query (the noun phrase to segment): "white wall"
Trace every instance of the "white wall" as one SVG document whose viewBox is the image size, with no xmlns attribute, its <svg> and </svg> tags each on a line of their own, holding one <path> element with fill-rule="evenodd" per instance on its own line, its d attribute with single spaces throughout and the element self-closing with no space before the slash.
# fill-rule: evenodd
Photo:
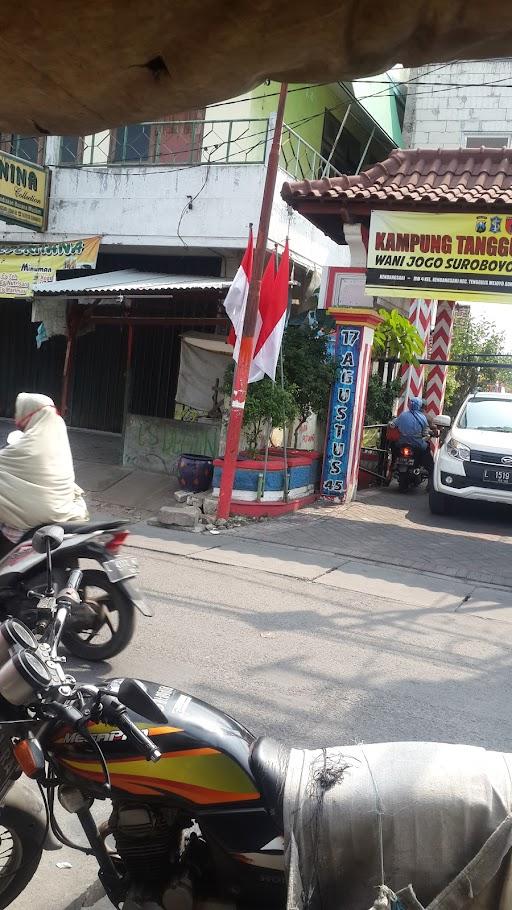
<svg viewBox="0 0 512 910">
<path fill-rule="evenodd" d="M 101 234 L 103 247 L 118 246 L 162 248 L 184 251 L 185 245 L 196 250 L 239 250 L 246 247 L 249 221 L 257 229 L 265 172 L 264 165 L 211 165 L 169 170 L 155 167 L 99 170 L 84 168 L 55 168 L 52 173 L 48 231 L 39 234 L 0 222 L 0 240 L 38 241 Z M 293 215 L 290 222 L 290 246 L 293 258 L 308 267 L 321 266 L 336 245 L 301 216 Z M 287 207 L 280 197 L 280 189 L 288 175 L 279 171 L 270 229 L 269 244 L 285 242 L 289 221 Z M 193 198 L 192 211 L 187 208 L 189 195 Z"/>
<path fill-rule="evenodd" d="M 512 133 L 512 89 L 500 86 L 500 81 L 504 84 L 512 85 L 512 60 L 465 61 L 441 67 L 427 67 L 411 72 L 411 77 L 422 83 L 428 82 L 433 85 L 411 83 L 408 88 L 408 96 L 404 129 L 405 145 L 411 147 L 432 147 L 457 148 L 466 146 L 466 135 L 499 135 Z"/>
</svg>

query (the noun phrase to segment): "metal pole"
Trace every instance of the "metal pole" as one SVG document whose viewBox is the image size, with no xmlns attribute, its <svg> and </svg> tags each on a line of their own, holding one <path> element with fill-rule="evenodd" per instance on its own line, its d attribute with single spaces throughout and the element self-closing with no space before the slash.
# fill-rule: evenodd
<svg viewBox="0 0 512 910">
<path fill-rule="evenodd" d="M 365 159 L 370 145 L 375 133 L 375 126 L 372 130 L 365 147 L 360 160 L 356 171 L 356 175 L 359 174 L 360 170 Z"/>
<path fill-rule="evenodd" d="M 338 143 L 350 113 L 352 105 L 350 102 L 339 128 L 333 144 L 322 173 L 322 178 L 327 175 L 327 171 L 329 167 Z"/>
<path fill-rule="evenodd" d="M 268 162 L 253 263 L 253 268 L 246 308 L 238 361 L 235 369 L 225 449 L 217 515 L 225 520 L 229 517 L 234 479 L 244 412 L 248 382 L 255 342 L 255 332 L 268 236 L 269 225 L 276 182 L 285 105 L 288 85 L 282 82 L 280 93 L 273 138 Z"/>
<path fill-rule="evenodd" d="M 421 365 L 432 365 L 464 367 L 480 367 L 490 369 L 503 369 L 505 370 L 512 369 L 512 363 L 487 362 L 467 360 L 445 360 L 426 358 L 421 358 L 416 362 Z M 400 361 L 396 358 L 377 358 L 378 362 L 399 363 Z"/>
</svg>

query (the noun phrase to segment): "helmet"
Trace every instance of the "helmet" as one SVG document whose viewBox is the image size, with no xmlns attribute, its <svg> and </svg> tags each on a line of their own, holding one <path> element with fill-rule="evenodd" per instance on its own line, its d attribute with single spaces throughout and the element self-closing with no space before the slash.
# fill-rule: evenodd
<svg viewBox="0 0 512 910">
<path fill-rule="evenodd" d="M 410 411 L 419 411 L 425 406 L 425 402 L 422 398 L 418 397 L 412 397 L 410 400 Z"/>
</svg>

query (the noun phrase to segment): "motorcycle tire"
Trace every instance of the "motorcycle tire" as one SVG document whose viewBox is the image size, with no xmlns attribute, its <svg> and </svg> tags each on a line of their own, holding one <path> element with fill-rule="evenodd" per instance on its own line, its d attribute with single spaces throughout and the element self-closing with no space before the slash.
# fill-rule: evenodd
<svg viewBox="0 0 512 910">
<path fill-rule="evenodd" d="M 0 809 L 0 840 L 2 861 L 8 844 L 12 846 L 12 855 L 0 869 L 0 910 L 9 906 L 23 891 L 36 873 L 41 858 L 46 830 L 46 825 L 31 793 L 27 787 L 16 785 L 5 798 L 5 803 Z"/>
<path fill-rule="evenodd" d="M 135 607 L 124 595 L 117 585 L 111 582 L 102 570 L 84 569 L 80 591 L 81 597 L 88 587 L 96 588 L 107 594 L 107 599 L 102 601 L 109 612 L 117 613 L 118 625 L 116 629 L 111 631 L 111 637 L 107 642 L 94 644 L 94 640 L 88 641 L 81 638 L 79 633 L 74 631 L 66 631 L 61 639 L 67 649 L 73 656 L 90 661 L 99 661 L 108 660 L 121 652 L 127 647 L 133 636 L 135 629 Z"/>
<path fill-rule="evenodd" d="M 398 485 L 400 493 L 407 493 L 409 489 L 409 478 L 407 472 L 401 472 L 398 476 Z"/>
</svg>

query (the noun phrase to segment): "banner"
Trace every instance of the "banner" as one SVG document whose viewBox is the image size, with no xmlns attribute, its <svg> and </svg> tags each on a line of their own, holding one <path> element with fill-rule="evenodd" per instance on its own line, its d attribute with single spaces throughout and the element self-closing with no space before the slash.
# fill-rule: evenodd
<svg viewBox="0 0 512 910">
<path fill-rule="evenodd" d="M 447 214 L 373 211 L 371 217 L 365 294 L 373 296 L 422 298 L 501 303 L 512 303 L 512 214 Z"/>
<path fill-rule="evenodd" d="M 58 270 L 95 269 L 101 237 L 97 236 L 82 239 L 58 242 L 17 244 L 0 242 L 0 297 L 25 298 L 33 296 L 33 285 L 37 282 L 50 282 L 54 280 Z"/>
<path fill-rule="evenodd" d="M 0 218 L 8 223 L 18 224 L 36 231 L 42 231 L 46 229 L 50 180 L 50 169 L 0 151 Z"/>
</svg>

